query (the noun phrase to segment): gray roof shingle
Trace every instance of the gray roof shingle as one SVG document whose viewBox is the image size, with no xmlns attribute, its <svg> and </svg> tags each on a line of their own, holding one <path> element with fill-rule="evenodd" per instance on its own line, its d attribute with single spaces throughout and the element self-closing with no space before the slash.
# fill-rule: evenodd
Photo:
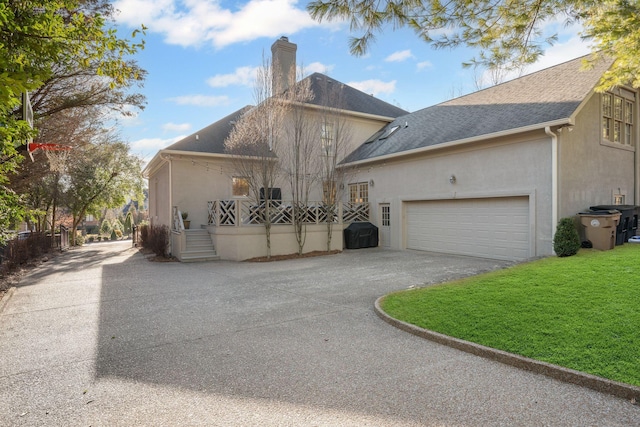
<svg viewBox="0 0 640 427">
<path fill-rule="evenodd" d="M 303 80 L 309 79 L 314 98 L 308 104 L 323 106 L 328 105 L 333 107 L 332 103 L 339 102 L 342 109 L 360 113 L 393 118 L 407 114 L 408 112 L 347 85 L 319 73 L 314 73 Z M 253 107 L 247 106 L 235 112 L 165 148 L 165 150 L 170 150 L 220 154 L 225 154 L 224 143 L 233 126 L 233 122 L 237 121 L 241 115 Z M 332 89 L 340 88 L 338 95 Z"/>
<path fill-rule="evenodd" d="M 500 132 L 519 129 L 569 118 L 592 91 L 602 75 L 611 65 L 611 61 L 597 61 L 590 70 L 581 71 L 583 60 L 588 57 L 581 57 L 547 69 L 489 88 L 402 116 L 387 125 L 387 129 L 399 126 L 398 130 L 386 139 L 375 138 L 372 142 L 364 143 L 348 156 L 342 163 L 349 163 L 431 146 L 494 134 Z"/>
<path fill-rule="evenodd" d="M 236 111 L 212 124 L 196 132 L 165 148 L 165 150 L 169 150 L 195 152 L 199 152 L 217 154 L 224 154 L 225 150 L 224 143 L 232 128 L 235 121 L 239 119 L 241 115 L 252 108 L 252 106 L 246 106 L 241 109 Z"/>
<path fill-rule="evenodd" d="M 309 103 L 314 105 L 335 107 L 350 111 L 392 118 L 404 115 L 408 113 L 407 111 L 367 94 L 363 92 L 320 73 L 314 73 L 304 79 L 310 81 L 310 87 L 314 97 Z"/>
</svg>

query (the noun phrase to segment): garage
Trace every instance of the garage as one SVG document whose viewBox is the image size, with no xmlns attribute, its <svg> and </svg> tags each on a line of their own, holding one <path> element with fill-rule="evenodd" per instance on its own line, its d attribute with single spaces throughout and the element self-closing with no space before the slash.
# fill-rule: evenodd
<svg viewBox="0 0 640 427">
<path fill-rule="evenodd" d="M 502 197 L 494 198 L 405 202 L 406 224 L 406 248 L 411 249 L 505 260 L 522 260 L 530 257 L 530 236 L 529 203 L 528 197 Z"/>
</svg>

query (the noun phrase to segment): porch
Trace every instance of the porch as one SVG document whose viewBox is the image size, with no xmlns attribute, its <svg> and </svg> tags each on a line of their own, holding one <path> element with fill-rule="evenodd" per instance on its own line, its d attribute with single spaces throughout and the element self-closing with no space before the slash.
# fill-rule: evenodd
<svg viewBox="0 0 640 427">
<path fill-rule="evenodd" d="M 299 251 L 295 236 L 294 219 L 299 217 L 306 231 L 306 237 L 303 252 L 338 250 L 343 250 L 343 231 L 351 222 L 370 221 L 370 207 L 368 203 L 352 203 L 342 202 L 334 204 L 327 204 L 323 202 L 309 202 L 303 205 L 296 205 L 292 202 L 272 200 L 258 203 L 251 200 L 232 199 L 209 201 L 207 205 L 207 224 L 201 224 L 198 228 L 207 230 L 211 240 L 213 253 L 221 259 L 239 261 L 267 255 L 266 233 L 264 223 L 268 217 L 271 223 L 271 255 L 286 255 Z M 182 261 L 182 253 L 191 251 L 188 245 L 187 236 L 190 231 L 185 229 L 178 207 L 174 205 L 172 227 L 172 254 Z M 330 235 L 330 245 L 327 244 Z"/>
</svg>

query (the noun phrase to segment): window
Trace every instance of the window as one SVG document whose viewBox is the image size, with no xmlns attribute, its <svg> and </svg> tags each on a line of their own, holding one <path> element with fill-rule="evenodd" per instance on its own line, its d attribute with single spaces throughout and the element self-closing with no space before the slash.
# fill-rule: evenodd
<svg viewBox="0 0 640 427">
<path fill-rule="evenodd" d="M 625 195 L 621 194 L 614 194 L 613 199 L 614 205 L 624 205 L 625 203 Z"/>
<path fill-rule="evenodd" d="M 386 129 L 388 130 L 381 136 L 378 138 L 381 140 L 385 139 L 389 137 L 399 129 L 401 127 L 398 125 Z"/>
<path fill-rule="evenodd" d="M 335 148 L 334 139 L 334 128 L 333 123 L 327 122 L 323 122 L 321 129 L 321 140 L 322 154 L 325 156 L 330 157 L 334 155 Z"/>
<path fill-rule="evenodd" d="M 607 92 L 602 95 L 602 137 L 606 140 L 626 145 L 634 145 L 634 115 L 635 93 L 622 89 L 618 90 L 619 95 Z"/>
<path fill-rule="evenodd" d="M 386 227 L 390 226 L 390 206 L 386 205 L 382 207 L 382 215 L 381 220 L 382 226 Z"/>
<path fill-rule="evenodd" d="M 349 184 L 349 199 L 350 203 L 368 203 L 368 183 L 359 183 Z"/>
<path fill-rule="evenodd" d="M 233 197 L 247 197 L 249 194 L 249 183 L 247 179 L 242 177 L 232 177 L 232 193 Z"/>
</svg>

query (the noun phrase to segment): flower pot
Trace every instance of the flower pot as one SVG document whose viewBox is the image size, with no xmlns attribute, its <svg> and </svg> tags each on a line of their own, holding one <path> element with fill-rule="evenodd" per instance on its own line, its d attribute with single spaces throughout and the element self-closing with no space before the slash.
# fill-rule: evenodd
<svg viewBox="0 0 640 427">
<path fill-rule="evenodd" d="M 183 220 L 184 226 L 185 229 L 189 229 L 190 227 L 190 220 Z"/>
</svg>

